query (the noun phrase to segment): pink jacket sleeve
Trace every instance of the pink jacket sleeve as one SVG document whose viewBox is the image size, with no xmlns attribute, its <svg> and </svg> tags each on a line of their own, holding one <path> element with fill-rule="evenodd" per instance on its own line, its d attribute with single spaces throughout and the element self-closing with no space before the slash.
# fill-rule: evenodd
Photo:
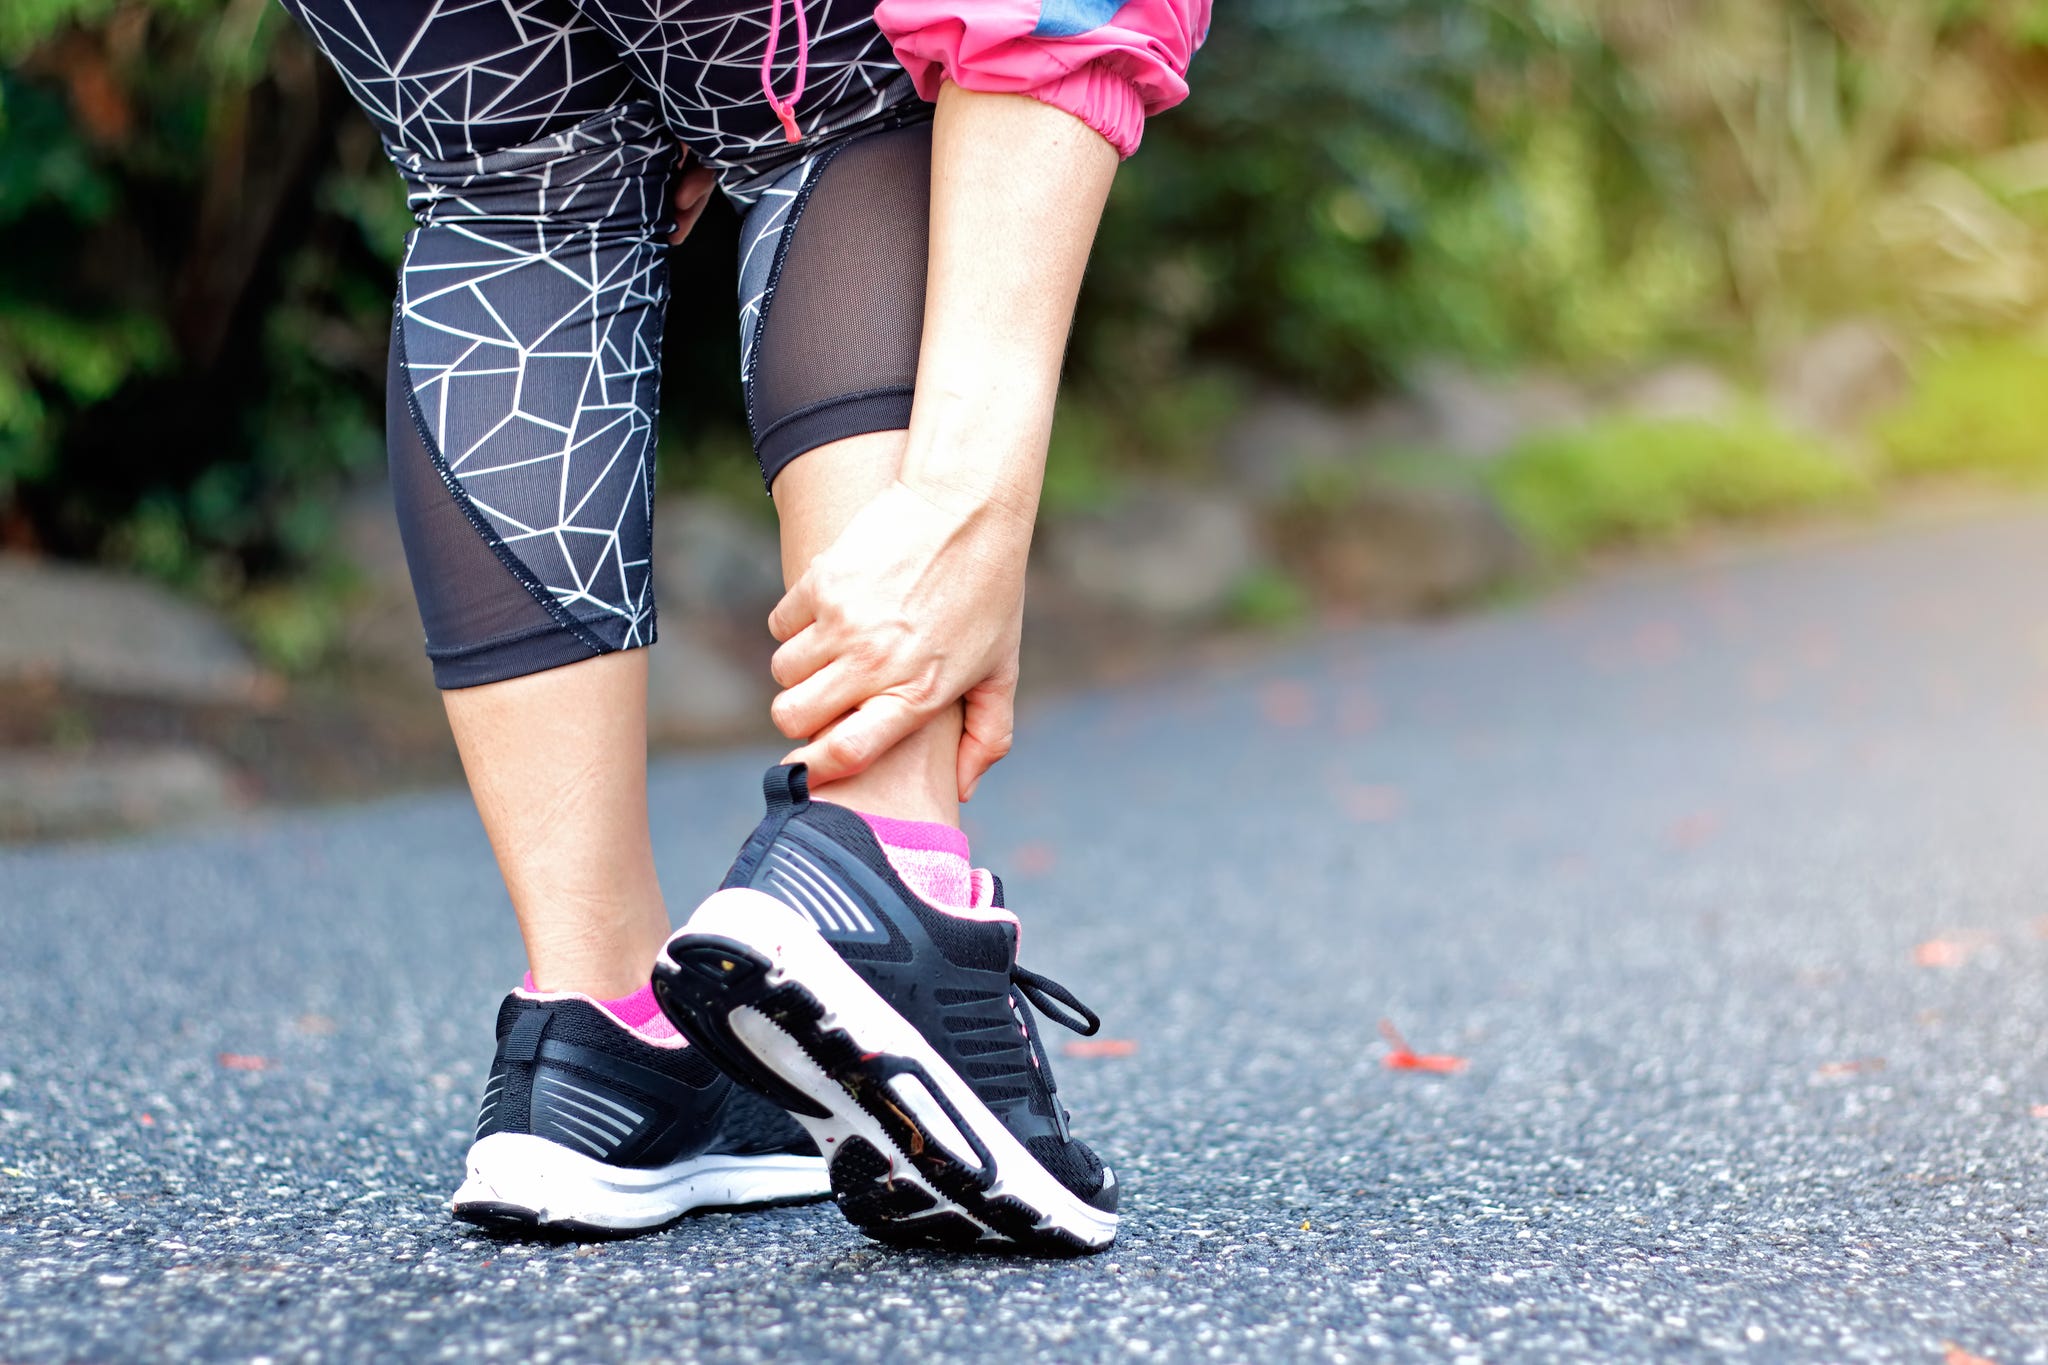
<svg viewBox="0 0 2048 1365">
<path fill-rule="evenodd" d="M 1185 76 L 1192 54 L 1208 34 L 1211 0 L 930 0 L 880 0 L 874 16 L 923 98 L 933 100 L 945 79 L 972 91 L 1027 94 L 1071 113 L 1099 132 L 1125 157 L 1137 148 L 1146 116 L 1170 108 L 1187 96 Z"/>
</svg>

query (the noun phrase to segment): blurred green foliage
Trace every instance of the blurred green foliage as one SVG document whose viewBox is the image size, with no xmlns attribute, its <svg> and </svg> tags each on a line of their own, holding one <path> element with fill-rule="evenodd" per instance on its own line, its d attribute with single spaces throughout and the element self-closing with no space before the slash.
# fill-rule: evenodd
<svg viewBox="0 0 2048 1365">
<path fill-rule="evenodd" d="M 1314 604 L 1312 592 L 1296 577 L 1278 566 L 1267 566 L 1255 570 L 1234 586 L 1225 608 L 1225 617 L 1235 624 L 1251 628 L 1271 630 L 1299 625 L 1310 618 Z"/>
<path fill-rule="evenodd" d="M 1153 123 L 1113 193 L 1077 324 L 1046 494 L 1052 508 L 1100 501 L 1131 471 L 1196 461 L 1250 387 L 1269 382 L 1347 398 L 1389 385 L 1423 357 L 1613 372 L 1677 350 L 1747 363 L 1839 316 L 1877 316 L 1944 346 L 2015 330 L 2048 305 L 2048 0 L 1227 0 L 1193 74 L 1190 103 Z M 315 658 L 322 610 L 265 584 L 327 584 L 336 493 L 380 459 L 381 385 L 392 270 L 408 218 L 373 135 L 273 0 L 4 0 L 0 19 L 0 546 L 114 558 L 222 598 L 242 598 L 277 655 Z M 1618 424 L 1522 452 L 1501 474 L 1503 490 L 1556 548 L 1810 498 L 1830 481 L 1810 448 L 1757 422 L 1722 433 Z M 727 486 L 742 437 L 731 299 L 735 224 L 714 210 L 677 256 L 663 477 Z M 1939 361 L 1920 410 L 1900 415 L 1884 440 L 1898 469 L 1933 467 L 1965 436 L 1992 450 L 1964 414 L 2016 398 Z M 1271 585 L 1248 592 L 1252 616 L 1288 610 Z"/>
<path fill-rule="evenodd" d="M 1759 412 L 1731 421 L 1608 418 L 1575 430 L 1545 434 L 1523 443 L 1490 472 L 1492 483 L 1510 519 L 1552 563 L 1566 563 L 1599 546 L 1671 537 L 1707 525 L 1825 507 L 1869 491 L 1868 478 L 1818 441 L 1788 432 Z"/>
<path fill-rule="evenodd" d="M 329 540 L 336 487 L 379 457 L 378 404 L 391 272 L 403 211 L 373 138 L 345 115 L 337 90 L 273 4 L 250 0 L 33 0 L 8 5 L 0 29 L 0 321 L 0 543 L 112 557 L 219 597 L 233 595 L 247 579 L 308 564 Z"/>
<path fill-rule="evenodd" d="M 1876 436 L 1890 470 L 1906 475 L 1976 472 L 2029 481 L 2048 479 L 2048 426 L 2042 419 L 2043 395 L 2048 393 L 2048 350 L 2035 343 L 2008 339 L 1960 346 L 1931 360 L 1909 399 L 1877 425 Z"/>
</svg>

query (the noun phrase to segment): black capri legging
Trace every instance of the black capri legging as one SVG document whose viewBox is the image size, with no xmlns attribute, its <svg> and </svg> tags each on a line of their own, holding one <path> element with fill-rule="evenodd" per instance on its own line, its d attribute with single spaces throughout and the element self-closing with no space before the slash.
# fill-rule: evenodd
<svg viewBox="0 0 2048 1365">
<path fill-rule="evenodd" d="M 794 83 L 800 54 L 794 21 L 777 33 L 764 0 L 282 0 L 341 73 L 407 184 L 417 229 L 408 236 L 395 314 L 387 410 L 393 492 L 436 683 L 446 689 L 493 682 L 654 641 L 655 613 L 650 557 L 655 434 L 677 142 L 711 168 L 742 213 L 740 316 L 747 413 L 765 482 L 804 451 L 854 434 L 907 427 L 921 329 L 929 220 L 930 116 L 872 19 L 874 0 L 805 0 L 807 80 L 793 145 L 763 87 L 763 51 L 779 42 L 772 77 Z"/>
</svg>

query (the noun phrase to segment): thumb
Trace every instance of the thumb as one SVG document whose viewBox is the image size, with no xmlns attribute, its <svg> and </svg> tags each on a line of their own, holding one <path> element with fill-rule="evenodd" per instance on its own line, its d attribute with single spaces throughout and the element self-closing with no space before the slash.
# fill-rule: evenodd
<svg viewBox="0 0 2048 1365">
<path fill-rule="evenodd" d="M 1014 735 L 1014 685 L 993 684 L 976 688 L 964 697 L 963 729 L 958 753 L 957 772 L 960 800 L 964 802 L 971 800 L 982 776 L 1011 751 Z"/>
</svg>

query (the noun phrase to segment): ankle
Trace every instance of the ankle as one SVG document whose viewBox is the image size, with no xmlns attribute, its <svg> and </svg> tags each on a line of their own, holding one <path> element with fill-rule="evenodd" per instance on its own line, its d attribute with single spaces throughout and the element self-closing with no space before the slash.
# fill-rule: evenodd
<svg viewBox="0 0 2048 1365">
<path fill-rule="evenodd" d="M 606 945 L 586 944 L 564 945 L 529 941 L 529 988 L 548 993 L 575 993 L 603 1001 L 621 999 L 648 985 L 662 939 L 647 942 L 644 935 L 635 934 L 628 943 Z"/>
<path fill-rule="evenodd" d="M 899 743 L 863 772 L 839 780 L 811 785 L 811 797 L 873 815 L 900 820 L 959 826 L 957 759 L 960 728 L 959 711 L 954 707 Z"/>
<path fill-rule="evenodd" d="M 887 780 L 877 781 L 863 774 L 809 788 L 811 798 L 846 807 L 872 817 L 903 822 L 937 824 L 957 829 L 959 825 L 958 799 L 946 799 L 928 783 Z"/>
</svg>

